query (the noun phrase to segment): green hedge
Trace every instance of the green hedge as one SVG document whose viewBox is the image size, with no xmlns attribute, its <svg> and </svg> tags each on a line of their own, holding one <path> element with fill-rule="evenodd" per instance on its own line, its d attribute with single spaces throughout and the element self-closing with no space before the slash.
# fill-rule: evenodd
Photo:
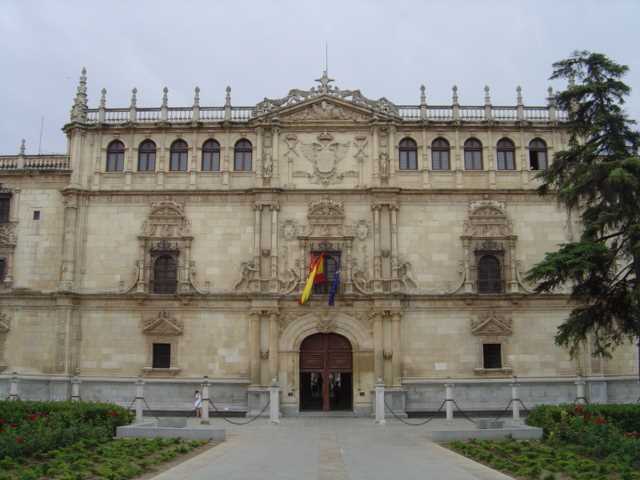
<svg viewBox="0 0 640 480">
<path fill-rule="evenodd" d="M 133 415 L 123 408 L 112 404 L 84 402 L 42 402 L 0 401 L 0 459 L 7 457 L 14 458 L 34 455 L 70 445 L 82 439 L 96 445 L 113 437 L 116 427 L 131 423 Z"/>
<path fill-rule="evenodd" d="M 623 432 L 640 432 L 640 404 L 613 404 L 609 405 L 594 404 L 581 406 L 581 416 L 594 417 L 602 417 L 606 419 L 608 423 L 616 427 Z M 527 421 L 529 425 L 540 427 L 544 429 L 546 434 L 553 430 L 554 426 L 558 424 L 564 415 L 575 415 L 576 405 L 545 406 L 539 406 L 533 409 L 528 416 Z"/>
</svg>

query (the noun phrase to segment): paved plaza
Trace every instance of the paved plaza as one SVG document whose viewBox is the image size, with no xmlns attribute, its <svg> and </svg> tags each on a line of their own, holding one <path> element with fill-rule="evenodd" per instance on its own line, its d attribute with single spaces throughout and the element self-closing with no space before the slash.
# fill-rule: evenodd
<svg viewBox="0 0 640 480">
<path fill-rule="evenodd" d="M 283 418 L 281 425 L 271 425 L 265 418 L 245 426 L 233 426 L 218 418 L 212 419 L 212 425 L 227 428 L 227 441 L 157 476 L 153 480 L 254 480 L 284 479 L 299 480 L 429 480 L 507 480 L 511 478 L 456 454 L 430 441 L 430 432 L 434 429 L 447 429 L 453 427 L 438 419 L 423 427 L 413 427 L 391 420 L 384 426 L 377 426 L 368 418 L 300 417 L 296 418 Z M 455 427 L 469 428 L 465 420 L 455 420 Z"/>
</svg>

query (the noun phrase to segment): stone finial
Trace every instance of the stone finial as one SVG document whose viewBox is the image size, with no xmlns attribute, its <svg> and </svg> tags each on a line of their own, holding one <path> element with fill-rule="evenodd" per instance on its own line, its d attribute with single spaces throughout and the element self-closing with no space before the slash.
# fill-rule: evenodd
<svg viewBox="0 0 640 480">
<path fill-rule="evenodd" d="M 26 140 L 24 139 L 21 140 L 20 149 L 20 155 L 23 156 L 25 155 L 26 149 Z"/>
<path fill-rule="evenodd" d="M 420 95 L 420 105 L 426 105 L 426 88 L 424 84 L 420 86 L 420 90 L 421 94 Z"/>
<path fill-rule="evenodd" d="M 485 85 L 484 89 L 485 95 L 484 99 L 485 105 L 491 105 L 490 88 L 488 85 Z"/>
<path fill-rule="evenodd" d="M 131 92 L 130 108 L 135 108 L 137 105 L 137 89 L 138 88 L 134 87 Z"/>
<path fill-rule="evenodd" d="M 553 89 L 550 85 L 547 90 L 547 99 L 548 105 L 554 105 L 555 103 L 555 98 L 554 94 Z"/>
<path fill-rule="evenodd" d="M 71 114 L 71 121 L 81 121 L 86 119 L 86 111 L 88 107 L 87 90 L 87 78 L 86 74 L 87 72 L 85 67 L 83 67 L 81 73 Z"/>
<path fill-rule="evenodd" d="M 168 87 L 165 86 L 163 89 L 162 103 L 162 107 L 165 108 L 168 106 Z"/>
<path fill-rule="evenodd" d="M 100 107 L 101 109 L 105 109 L 106 107 L 106 96 L 107 92 L 106 88 L 102 88 L 101 91 L 100 103 Z"/>
<path fill-rule="evenodd" d="M 521 86 L 517 86 L 516 90 L 517 94 L 517 105 L 519 106 L 523 105 L 522 87 Z"/>
<path fill-rule="evenodd" d="M 458 89 L 457 85 L 454 85 L 452 88 L 452 103 L 455 105 L 457 105 L 459 100 L 458 95 Z"/>
<path fill-rule="evenodd" d="M 194 106 L 199 106 L 200 104 L 200 89 L 197 85 L 194 90 Z"/>
<path fill-rule="evenodd" d="M 227 86 L 225 90 L 226 91 L 225 102 L 225 106 L 231 106 L 231 87 L 229 86 Z"/>
</svg>

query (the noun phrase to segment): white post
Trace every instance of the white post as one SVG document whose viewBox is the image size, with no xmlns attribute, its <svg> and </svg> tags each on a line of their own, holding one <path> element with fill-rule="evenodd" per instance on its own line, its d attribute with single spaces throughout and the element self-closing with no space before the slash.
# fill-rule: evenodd
<svg viewBox="0 0 640 480">
<path fill-rule="evenodd" d="M 274 377 L 271 385 L 269 389 L 270 397 L 270 419 L 271 423 L 275 424 L 279 424 L 280 422 L 279 418 L 280 414 L 279 409 L 279 395 L 280 389 L 277 382 L 277 379 Z"/>
<path fill-rule="evenodd" d="M 19 396 L 18 395 L 18 383 L 19 379 L 17 373 L 15 372 L 14 371 L 10 381 L 9 391 L 9 395 L 8 399 L 11 400 L 18 400 Z"/>
<path fill-rule="evenodd" d="M 584 404 L 586 403 L 585 392 L 585 382 L 582 377 L 583 376 L 578 375 L 575 382 L 576 388 L 576 403 L 580 404 Z"/>
<path fill-rule="evenodd" d="M 453 397 L 452 390 L 455 384 L 451 384 L 447 383 L 449 384 L 445 384 L 445 398 L 446 402 L 445 406 L 446 410 L 446 419 L 448 422 L 452 422 L 454 417 L 453 416 L 453 401 L 452 403 Z"/>
<path fill-rule="evenodd" d="M 518 385 L 515 376 L 511 385 L 512 406 L 513 418 L 513 422 L 520 422 L 520 408 L 518 394 Z"/>
<path fill-rule="evenodd" d="M 143 422 L 143 412 L 144 390 L 144 380 L 141 378 L 139 378 L 136 383 L 136 396 L 135 400 L 136 418 L 136 423 L 140 423 Z"/>
<path fill-rule="evenodd" d="M 208 376 L 205 376 L 202 386 L 201 405 L 201 422 L 199 423 L 206 425 L 210 424 L 209 417 L 209 385 Z"/>
<path fill-rule="evenodd" d="M 80 401 L 80 383 L 81 383 L 80 379 L 76 376 L 74 376 L 71 381 L 71 401 Z"/>
<path fill-rule="evenodd" d="M 382 378 L 379 378 L 375 386 L 375 423 L 379 425 L 383 425 L 386 423 L 385 416 L 385 405 L 384 400 L 385 390 L 385 386 Z"/>
</svg>

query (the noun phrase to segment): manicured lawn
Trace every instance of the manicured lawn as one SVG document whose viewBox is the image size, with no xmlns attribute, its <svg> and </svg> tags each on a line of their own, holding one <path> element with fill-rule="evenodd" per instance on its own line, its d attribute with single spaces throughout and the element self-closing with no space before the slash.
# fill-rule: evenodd
<svg viewBox="0 0 640 480">
<path fill-rule="evenodd" d="M 543 406 L 533 410 L 527 420 L 528 424 L 544 428 L 544 438 L 540 441 L 483 441 L 453 442 L 447 445 L 453 450 L 486 465 L 520 479 L 547 480 L 640 480 L 640 405 L 594 405 L 586 407 L 579 405 Z"/>
<path fill-rule="evenodd" d="M 5 459 L 0 461 L 0 480 L 33 480 L 40 479 L 73 480 L 106 479 L 111 480 L 130 479 L 155 470 L 158 465 L 174 459 L 208 443 L 201 441 L 185 441 L 177 439 L 116 439 L 100 443 L 80 441 L 68 447 L 49 451 L 29 458 Z"/>
</svg>

